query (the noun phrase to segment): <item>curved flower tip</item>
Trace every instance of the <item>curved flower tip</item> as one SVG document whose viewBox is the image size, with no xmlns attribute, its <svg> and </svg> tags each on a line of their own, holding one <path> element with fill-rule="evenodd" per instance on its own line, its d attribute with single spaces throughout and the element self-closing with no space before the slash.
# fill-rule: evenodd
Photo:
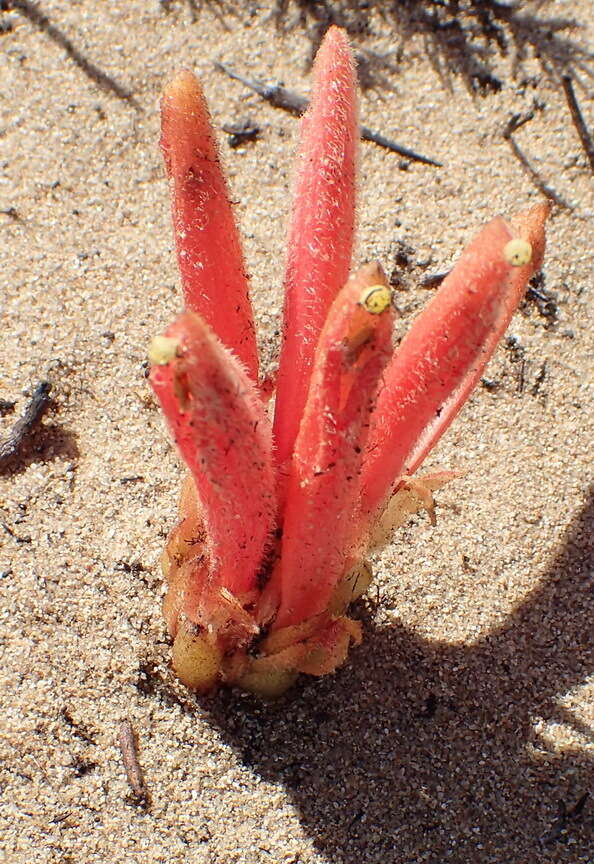
<svg viewBox="0 0 594 864">
<path fill-rule="evenodd" d="M 209 564 L 208 586 L 210 591 L 221 586 L 238 596 L 255 588 L 257 577 L 274 525 L 276 515 L 275 476 L 272 461 L 272 444 L 270 424 L 256 388 L 238 361 L 224 347 L 201 318 L 193 313 L 185 313 L 153 342 L 151 353 L 153 360 L 161 360 L 151 370 L 150 381 L 159 399 L 177 445 L 192 474 L 200 506 L 204 544 Z M 190 523 L 194 531 L 196 508 L 187 492 L 184 501 L 192 503 Z M 186 557 L 191 557 L 195 551 L 190 543 Z"/>
<path fill-rule="evenodd" d="M 546 206 L 538 205 L 507 222 L 499 217 L 488 224 L 465 250 L 435 296 L 418 317 L 388 366 L 372 423 L 363 472 L 363 511 L 369 528 L 378 519 L 399 477 L 414 472 L 451 423 L 479 380 L 524 293 L 528 281 L 542 262 L 545 241 L 544 224 L 549 211 Z M 518 240 L 524 241 L 518 258 Z"/>
<path fill-rule="evenodd" d="M 322 612 L 327 608 L 333 590 L 348 568 L 352 552 L 351 541 L 363 454 L 382 374 L 391 353 L 392 312 L 391 295 L 381 268 L 375 263 L 363 268 L 349 280 L 332 305 L 315 353 L 310 387 L 289 471 L 283 520 L 282 562 L 273 575 L 272 584 L 278 583 L 280 607 L 272 628 L 295 624 Z"/>
<path fill-rule="evenodd" d="M 316 344 L 333 300 L 348 278 L 351 260 L 355 223 L 355 176 L 359 134 L 355 63 L 345 32 L 333 26 L 326 34 L 314 63 L 314 80 L 311 104 L 302 121 L 299 163 L 295 195 L 290 222 L 285 280 L 285 301 L 282 345 L 279 366 L 274 427 L 277 462 L 282 466 L 290 459 L 307 395 Z"/>
<path fill-rule="evenodd" d="M 206 102 L 198 80 L 189 70 L 182 70 L 166 85 L 161 102 L 161 146 L 170 183 L 173 224 L 185 302 L 188 309 L 200 314 L 224 343 L 244 364 L 254 381 L 258 375 L 258 358 L 253 317 L 249 296 L 249 288 L 238 235 Z"/>
</svg>

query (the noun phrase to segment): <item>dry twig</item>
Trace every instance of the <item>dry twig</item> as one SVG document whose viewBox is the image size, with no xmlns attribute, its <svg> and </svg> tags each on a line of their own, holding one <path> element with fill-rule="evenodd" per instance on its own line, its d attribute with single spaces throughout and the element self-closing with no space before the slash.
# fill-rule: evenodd
<svg viewBox="0 0 594 864">
<path fill-rule="evenodd" d="M 138 759 L 136 737 L 130 721 L 126 719 L 120 724 L 118 740 L 128 783 L 131 789 L 137 803 L 144 808 L 147 808 L 149 804 L 149 796 Z"/>
<path fill-rule="evenodd" d="M 303 96 L 278 84 L 268 85 L 245 77 L 236 72 L 224 63 L 216 62 L 215 67 L 231 78 L 240 82 L 267 101 L 272 105 L 296 116 L 302 115 L 308 107 L 308 100 Z M 437 167 L 442 167 L 442 163 L 434 159 L 422 155 L 393 141 L 382 134 L 374 131 L 366 126 L 361 126 L 361 137 L 410 160 Z"/>
<path fill-rule="evenodd" d="M 22 416 L 14 425 L 5 441 L 0 442 L 0 470 L 5 468 L 10 461 L 16 456 L 25 441 L 39 423 L 49 404 L 49 395 L 52 385 L 47 381 L 42 381 L 36 387 L 28 404 Z"/>
<path fill-rule="evenodd" d="M 562 76 L 562 83 L 566 99 L 572 118 L 575 127 L 589 162 L 593 174 L 594 172 L 594 145 L 580 108 L 576 98 L 571 77 L 567 76 Z"/>
<path fill-rule="evenodd" d="M 535 170 L 522 150 L 513 137 L 513 133 L 530 121 L 535 115 L 535 110 L 533 109 L 523 115 L 519 114 L 515 114 L 510 118 L 503 131 L 503 136 L 509 143 L 513 153 L 520 163 L 525 172 L 539 191 L 549 200 L 558 206 L 568 210 L 575 209 L 570 204 L 542 179 L 539 173 Z"/>
</svg>

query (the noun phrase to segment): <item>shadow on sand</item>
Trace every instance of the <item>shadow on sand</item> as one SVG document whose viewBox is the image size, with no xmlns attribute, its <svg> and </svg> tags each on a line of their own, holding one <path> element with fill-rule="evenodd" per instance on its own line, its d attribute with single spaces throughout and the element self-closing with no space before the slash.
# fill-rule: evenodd
<svg viewBox="0 0 594 864">
<path fill-rule="evenodd" d="M 380 629 L 367 622 L 365 644 L 352 654 L 350 664 L 335 677 L 306 685 L 281 704 L 266 706 L 222 691 L 209 706 L 210 716 L 244 762 L 263 777 L 285 787 L 299 809 L 303 824 L 320 850 L 333 862 L 484 862 L 587 861 L 592 827 L 592 802 L 584 799 L 592 784 L 593 763 L 581 751 L 553 750 L 534 730 L 538 719 L 570 725 L 584 738 L 592 738 L 592 731 L 557 704 L 560 697 L 584 682 L 594 666 L 594 641 L 592 637 L 592 587 L 594 498 L 569 528 L 564 546 L 539 585 L 501 626 L 470 646 L 426 641 L 398 625 Z"/>
</svg>

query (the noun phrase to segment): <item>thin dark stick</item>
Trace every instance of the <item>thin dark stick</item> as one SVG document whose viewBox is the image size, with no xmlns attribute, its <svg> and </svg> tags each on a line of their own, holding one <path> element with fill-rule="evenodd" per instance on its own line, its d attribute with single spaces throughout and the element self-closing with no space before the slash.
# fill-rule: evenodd
<svg viewBox="0 0 594 864">
<path fill-rule="evenodd" d="M 572 80 L 569 76 L 563 76 L 562 83 L 566 99 L 572 118 L 575 127 L 591 167 L 592 173 L 594 173 L 594 144 L 591 137 L 582 114 L 574 92 Z"/>
<path fill-rule="evenodd" d="M 523 167 L 527 175 L 530 177 L 534 184 L 544 196 L 557 205 L 570 211 L 574 209 L 568 202 L 543 181 L 538 172 L 534 169 L 521 149 L 512 136 L 507 139 L 514 154 Z"/>
<path fill-rule="evenodd" d="M 417 153 L 417 152 L 398 144 L 380 133 L 375 132 L 366 126 L 362 125 L 360 130 L 362 139 L 370 141 L 392 152 L 394 152 L 410 160 L 437 167 L 443 167 L 443 163 Z"/>
<path fill-rule="evenodd" d="M 22 220 L 16 208 L 12 207 L 9 207 L 4 209 L 0 210 L 0 213 L 7 216 L 16 223 Z"/>
<path fill-rule="evenodd" d="M 41 419 L 49 404 L 49 395 L 52 385 L 46 381 L 42 381 L 37 386 L 22 416 L 14 425 L 6 440 L 0 443 L 0 469 L 4 468 L 18 453 L 26 438 L 30 435 Z"/>
<path fill-rule="evenodd" d="M 424 276 L 421 280 L 421 286 L 424 288 L 434 288 L 439 286 L 445 279 L 449 275 L 450 271 L 445 271 Z"/>
<path fill-rule="evenodd" d="M 138 760 L 136 739 L 134 731 L 129 720 L 125 720 L 120 724 L 118 740 L 128 783 L 138 804 L 146 808 L 149 803 L 149 795 L 144 780 L 141 768 Z"/>
<path fill-rule="evenodd" d="M 521 358 L 519 369 L 518 386 L 518 392 L 521 396 L 524 392 L 525 386 L 526 362 L 525 358 Z"/>
<path fill-rule="evenodd" d="M 224 63 L 216 62 L 215 67 L 234 80 L 238 81 L 259 95 L 273 106 L 300 117 L 308 107 L 308 100 L 299 94 L 280 85 L 267 85 L 255 80 L 249 79 L 236 72 Z M 375 132 L 366 126 L 361 126 L 361 138 L 372 142 L 388 150 L 411 160 L 437 167 L 442 167 L 442 163 L 429 157 L 424 156 L 399 144 L 379 133 Z"/>
<path fill-rule="evenodd" d="M 308 105 L 308 100 L 304 97 L 279 85 L 267 85 L 255 80 L 249 79 L 232 70 L 228 65 L 220 62 L 215 62 L 214 66 L 231 78 L 243 84 L 256 93 L 275 107 L 280 108 L 293 114 L 299 116 L 304 113 Z"/>
<path fill-rule="evenodd" d="M 512 151 L 533 183 L 544 196 L 558 206 L 571 211 L 573 207 L 553 189 L 545 183 L 537 171 L 533 168 L 528 159 L 519 146 L 513 137 L 513 133 L 528 122 L 535 116 L 534 111 L 530 111 L 523 115 L 516 114 L 511 117 L 503 131 L 503 138 L 508 141 Z"/>
<path fill-rule="evenodd" d="M 89 78 L 103 90 L 112 93 L 121 99 L 127 101 L 137 110 L 142 110 L 130 91 L 85 57 L 59 28 L 55 26 L 37 5 L 26 0 L 4 0 L 0 7 L 6 11 L 13 10 L 18 11 L 42 32 L 63 49 L 70 58 L 84 73 Z"/>
<path fill-rule="evenodd" d="M 531 109 L 523 114 L 517 113 L 512 115 L 506 125 L 503 134 L 503 136 L 507 141 L 511 135 L 529 122 L 535 117 L 535 110 Z"/>
</svg>

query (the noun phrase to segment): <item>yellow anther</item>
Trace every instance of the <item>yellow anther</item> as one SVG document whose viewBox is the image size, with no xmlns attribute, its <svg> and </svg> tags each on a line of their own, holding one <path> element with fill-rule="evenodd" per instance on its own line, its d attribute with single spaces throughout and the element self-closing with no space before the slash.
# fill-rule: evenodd
<svg viewBox="0 0 594 864">
<path fill-rule="evenodd" d="M 155 365 L 166 365 L 174 359 L 177 353 L 180 344 L 179 340 L 172 338 L 159 335 L 153 338 L 148 350 L 148 356 L 151 363 Z"/>
<path fill-rule="evenodd" d="M 365 307 L 366 310 L 372 314 L 380 314 L 388 308 L 391 304 L 392 296 L 390 289 L 386 286 L 381 284 L 376 284 L 368 287 L 362 292 L 358 302 Z"/>
<path fill-rule="evenodd" d="M 532 245 L 526 240 L 517 238 L 508 242 L 505 246 L 503 251 L 506 261 L 514 267 L 524 266 L 530 262 L 532 257 Z"/>
</svg>

